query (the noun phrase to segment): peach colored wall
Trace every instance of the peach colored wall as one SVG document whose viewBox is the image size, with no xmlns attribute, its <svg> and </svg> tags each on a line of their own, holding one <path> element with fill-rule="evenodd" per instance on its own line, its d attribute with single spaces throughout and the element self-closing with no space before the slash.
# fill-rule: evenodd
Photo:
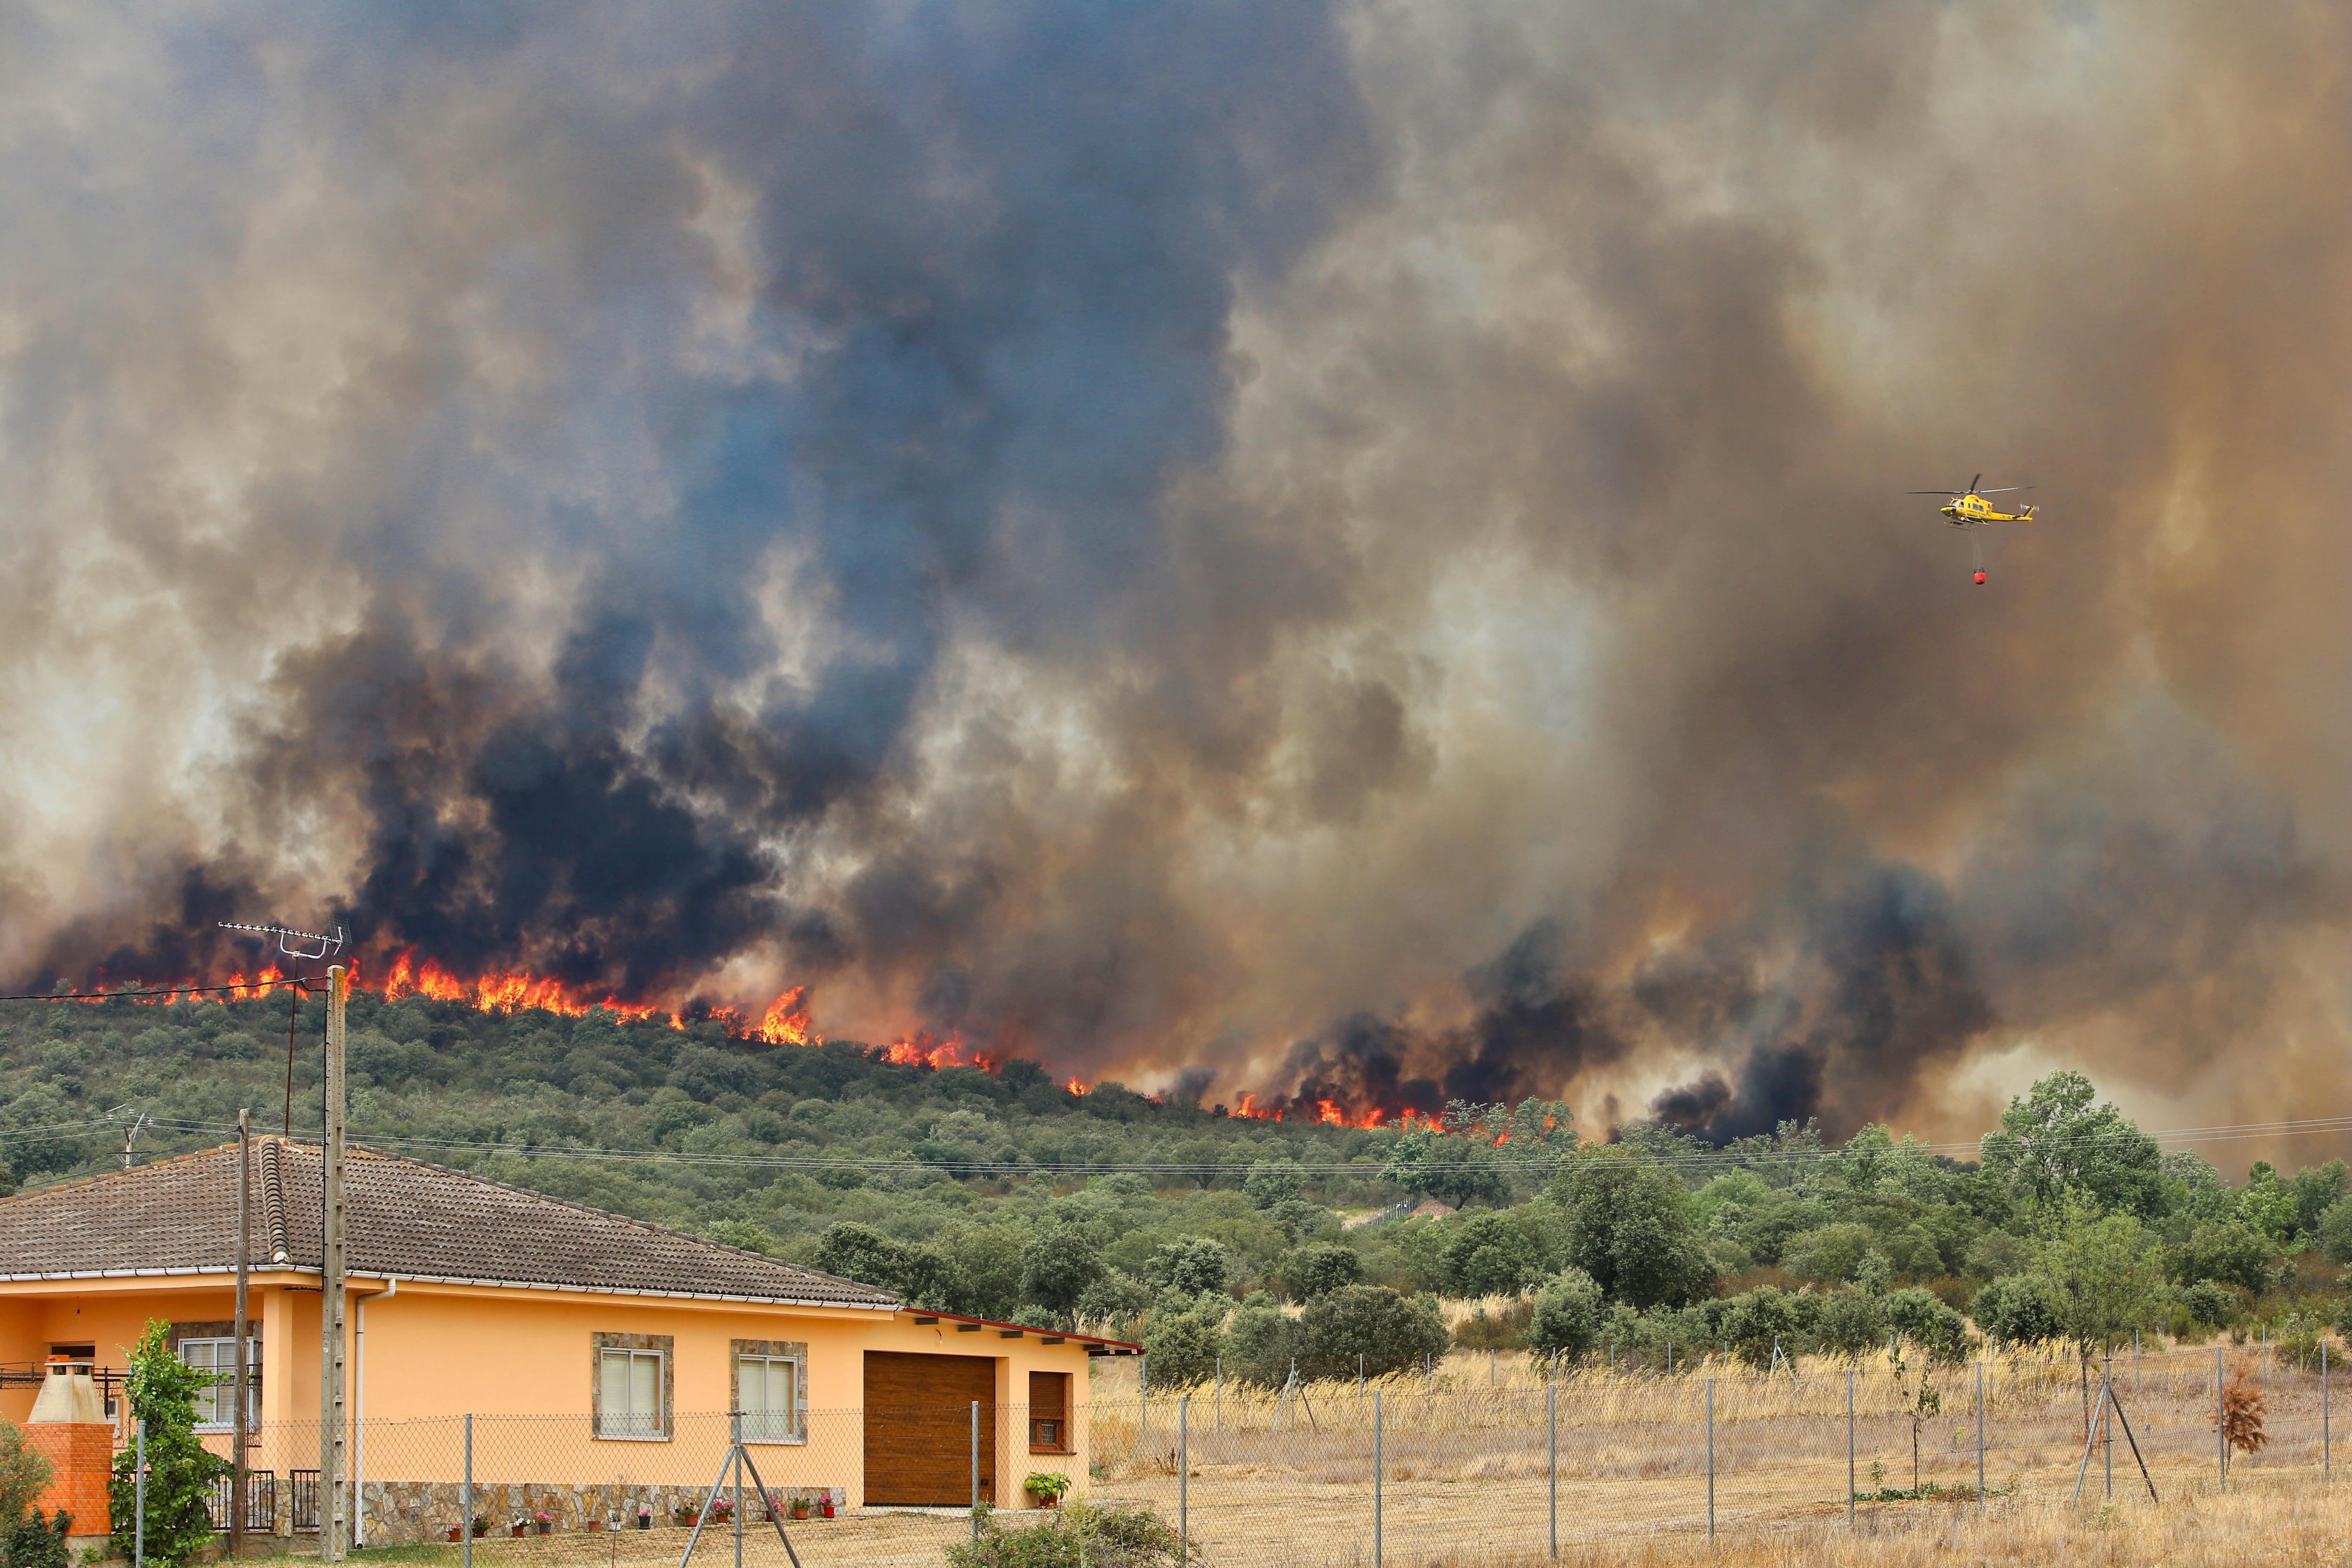
<svg viewBox="0 0 2352 1568">
<path fill-rule="evenodd" d="M 1087 1362 L 1081 1344 L 1042 1345 L 1034 1333 L 1009 1339 L 994 1328 L 960 1332 L 954 1323 L 916 1324 L 908 1315 L 402 1283 L 388 1295 L 379 1280 L 353 1280 L 350 1325 L 356 1334 L 361 1298 L 367 1297 L 363 1393 L 358 1344 L 347 1348 L 352 1414 L 367 1419 L 360 1461 L 367 1481 L 454 1479 L 462 1470 L 462 1413 L 476 1413 L 475 1473 L 478 1480 L 706 1486 L 727 1442 L 731 1339 L 800 1341 L 809 1345 L 808 1442 L 755 1445 L 754 1460 L 772 1487 L 845 1487 L 856 1507 L 863 1484 L 863 1353 L 868 1349 L 996 1357 L 1000 1500 L 1016 1506 L 1019 1478 L 1038 1468 L 1087 1475 Z M 215 1282 L 103 1281 L 28 1299 L 22 1287 L 0 1287 L 0 1361 L 39 1360 L 52 1341 L 93 1341 L 103 1363 L 118 1364 L 150 1317 L 184 1321 L 228 1318 L 234 1299 Z M 318 1467 L 319 1291 L 273 1282 L 254 1289 L 251 1312 L 263 1335 L 265 1414 L 253 1464 L 278 1472 Z M 666 1335 L 674 1340 L 671 1441 L 597 1440 L 591 1432 L 593 1333 Z M 1031 1370 L 1069 1373 L 1077 1454 L 1032 1458 L 1027 1450 L 1024 1401 Z"/>
</svg>

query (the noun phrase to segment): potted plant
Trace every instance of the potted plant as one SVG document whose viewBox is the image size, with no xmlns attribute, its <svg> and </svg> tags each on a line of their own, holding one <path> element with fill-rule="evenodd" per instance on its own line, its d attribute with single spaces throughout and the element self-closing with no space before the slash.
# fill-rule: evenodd
<svg viewBox="0 0 2352 1568">
<path fill-rule="evenodd" d="M 828 1520 L 835 1518 L 835 1507 L 829 1488 L 821 1498 L 821 1517 Z"/>
<path fill-rule="evenodd" d="M 447 1528 L 446 1538 L 450 1542 L 459 1542 L 464 1532 L 463 1526 L 453 1525 Z"/>
<path fill-rule="evenodd" d="M 1040 1508 L 1050 1509 L 1058 1507 L 1059 1500 L 1071 1488 L 1072 1482 L 1067 1475 L 1057 1472 L 1039 1472 L 1028 1475 L 1024 1480 L 1024 1489 Z"/>
<path fill-rule="evenodd" d="M 544 1535 L 551 1532 L 552 1521 L 551 1515 L 544 1511 L 538 1511 L 531 1517 L 538 1534 Z"/>
<path fill-rule="evenodd" d="M 789 1506 L 791 1518 L 796 1521 L 804 1521 L 811 1516 L 811 1500 L 804 1496 L 795 1496 L 791 1499 Z"/>
<path fill-rule="evenodd" d="M 690 1527 L 696 1522 L 698 1512 L 697 1506 L 691 1502 L 682 1500 L 673 1507 L 671 1513 L 675 1524 L 682 1528 Z"/>
<path fill-rule="evenodd" d="M 650 1503 L 640 1503 L 636 1514 L 636 1527 L 640 1530 L 651 1530 L 654 1511 Z"/>
<path fill-rule="evenodd" d="M 471 1533 L 478 1538 L 487 1536 L 492 1523 L 487 1515 L 477 1515 L 470 1521 Z"/>
<path fill-rule="evenodd" d="M 732 1502 L 725 1500 L 713 1500 L 707 1511 L 708 1522 L 719 1525 L 726 1525 L 731 1519 Z"/>
<path fill-rule="evenodd" d="M 524 1537 L 529 1531 L 530 1522 L 527 1517 L 519 1516 L 509 1522 L 510 1536 L 514 1538 Z"/>
</svg>

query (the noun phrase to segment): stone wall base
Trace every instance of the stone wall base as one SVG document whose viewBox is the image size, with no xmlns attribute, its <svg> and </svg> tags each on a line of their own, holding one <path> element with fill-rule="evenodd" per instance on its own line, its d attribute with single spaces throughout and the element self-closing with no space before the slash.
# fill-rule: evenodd
<svg viewBox="0 0 2352 1568">
<path fill-rule="evenodd" d="M 473 1512 L 490 1521 L 492 1535 L 506 1535 L 515 1522 L 548 1513 L 553 1532 L 584 1532 L 593 1520 L 602 1529 L 635 1529 L 640 1506 L 652 1508 L 655 1530 L 670 1529 L 678 1508 L 698 1508 L 712 1495 L 708 1488 L 610 1484 L 477 1483 L 473 1489 Z M 380 1544 L 446 1540 L 450 1530 L 464 1527 L 460 1482 L 391 1482 L 369 1480 L 362 1487 L 366 1541 Z M 846 1509 L 845 1487 L 770 1487 L 781 1514 L 797 1498 L 820 1505 L 828 1496 L 838 1512 Z M 766 1518 L 752 1489 L 746 1487 L 747 1522 L 764 1522 Z M 720 1487 L 716 1497 L 731 1500 L 732 1487 Z"/>
</svg>

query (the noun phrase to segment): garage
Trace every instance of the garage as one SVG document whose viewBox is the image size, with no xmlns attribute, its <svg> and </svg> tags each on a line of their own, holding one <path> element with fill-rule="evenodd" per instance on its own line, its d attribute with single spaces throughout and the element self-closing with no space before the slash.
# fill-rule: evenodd
<svg viewBox="0 0 2352 1568">
<path fill-rule="evenodd" d="M 996 1502 L 996 1359 L 983 1356 L 864 1352 L 864 1500 L 867 1506 L 969 1506 L 971 1500 L 971 1405 L 980 1405 L 979 1468 L 981 1499 Z"/>
</svg>

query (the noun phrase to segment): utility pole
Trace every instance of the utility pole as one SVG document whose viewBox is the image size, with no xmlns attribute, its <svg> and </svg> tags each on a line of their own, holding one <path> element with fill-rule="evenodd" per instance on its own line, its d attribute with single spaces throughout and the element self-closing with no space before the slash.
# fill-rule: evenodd
<svg viewBox="0 0 2352 1568">
<path fill-rule="evenodd" d="M 342 1185 L 345 1099 L 345 1010 L 351 976 L 348 965 L 335 964 L 329 969 L 321 1173 L 321 1310 L 320 1516 L 321 1560 L 335 1563 L 346 1556 L 350 1537 L 346 1458 L 348 1436 L 345 1421 L 345 1212 Z M 276 940 L 280 953 L 293 961 L 289 978 L 301 992 L 310 989 L 300 974 L 300 963 L 341 952 L 348 939 L 339 925 L 331 935 L 267 924 L 219 922 L 221 928 Z M 237 1468 L 241 1478 L 243 1463 L 246 1274 L 245 1116 L 240 1116 L 240 1249 L 238 1266 L 238 1337 L 236 1374 L 239 1398 Z M 286 1132 L 290 1137 L 292 1033 L 299 1005 L 296 1000 L 290 1017 Z M 241 1521 L 244 1502 L 240 1492 L 233 1514 Z"/>
<path fill-rule="evenodd" d="M 349 968 L 339 963 L 329 968 L 322 1156 L 322 1313 L 320 1498 L 322 1561 L 340 1562 L 346 1554 L 349 1534 L 346 1457 L 348 1439 L 345 1412 L 345 1209 L 343 1187 L 345 1100 L 345 1012 L 349 985 Z"/>
<path fill-rule="evenodd" d="M 232 1558 L 244 1552 L 247 1506 L 248 1349 L 249 1201 L 249 1111 L 241 1108 L 238 1116 L 237 1152 L 236 1254 L 233 1397 L 232 1500 L 229 1511 L 229 1552 Z"/>
</svg>

